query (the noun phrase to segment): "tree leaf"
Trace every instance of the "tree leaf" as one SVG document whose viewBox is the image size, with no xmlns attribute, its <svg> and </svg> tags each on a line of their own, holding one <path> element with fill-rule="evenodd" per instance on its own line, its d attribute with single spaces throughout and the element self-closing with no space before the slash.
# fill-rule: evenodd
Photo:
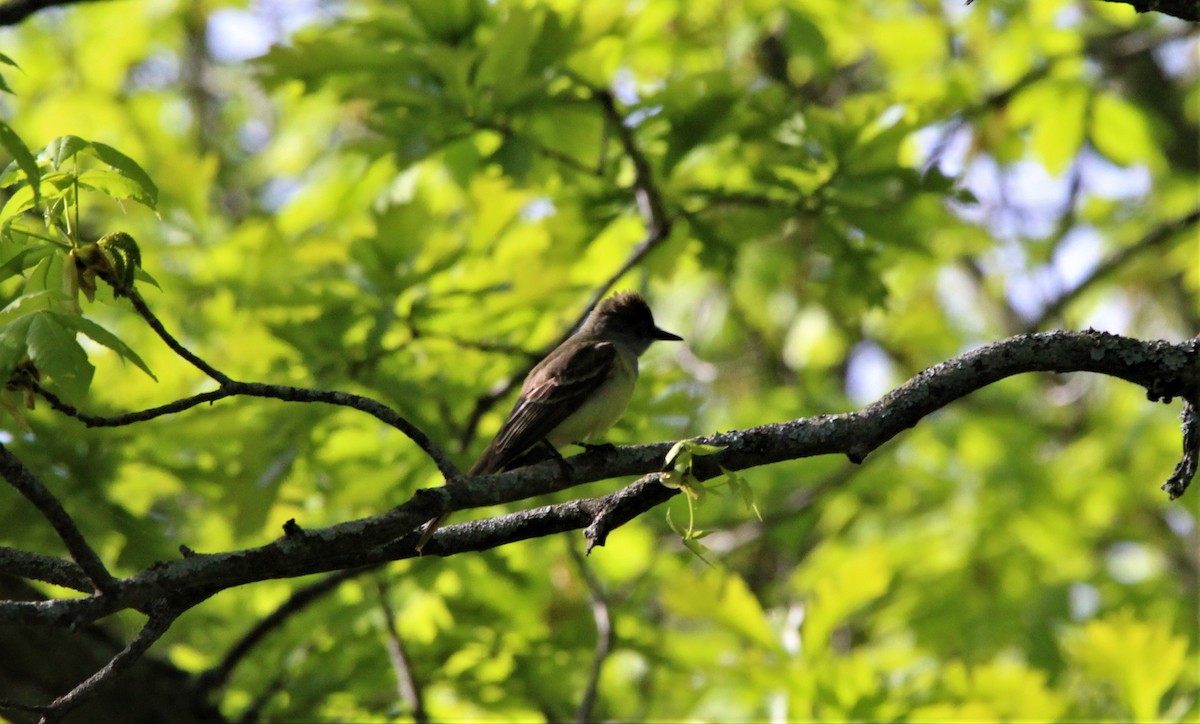
<svg viewBox="0 0 1200 724">
<path fill-rule="evenodd" d="M 91 146 L 95 156 L 133 183 L 139 190 L 138 194 L 129 196 L 151 208 L 155 208 L 158 200 L 158 188 L 151 178 L 141 166 L 128 156 L 114 148 L 106 144 L 94 141 Z"/>
<path fill-rule="evenodd" d="M 141 358 L 124 342 L 111 332 L 88 318 L 60 311 L 52 311 L 51 314 L 65 327 L 84 334 L 96 342 L 118 353 L 122 358 L 127 359 L 157 382 L 157 378 Z"/>
<path fill-rule="evenodd" d="M 66 396 L 78 400 L 85 396 L 94 372 L 94 368 L 76 337 L 75 331 L 64 326 L 54 312 L 47 310 L 30 315 L 31 323 L 28 330 L 27 347 L 31 359 L 38 370 L 48 375 L 59 385 Z"/>
<path fill-rule="evenodd" d="M 77 136 L 71 135 L 65 135 L 54 139 L 45 147 L 40 156 L 49 161 L 55 170 L 59 169 L 66 161 L 73 158 L 80 152 L 90 147 L 91 143 Z"/>
<path fill-rule="evenodd" d="M 41 173 L 37 161 L 32 152 L 14 130 L 6 123 L 0 121 L 0 145 L 12 155 L 16 164 L 20 167 L 34 195 L 33 202 L 35 206 L 39 202 Z"/>
<path fill-rule="evenodd" d="M 130 199 L 153 209 L 157 202 L 157 188 L 147 189 L 141 182 L 122 173 L 117 171 L 103 169 L 90 169 L 80 173 L 78 177 L 80 186 L 99 191 L 115 199 Z"/>
<path fill-rule="evenodd" d="M 27 355 L 27 343 L 28 331 L 33 318 L 29 316 L 22 316 L 0 328 L 0 384 L 7 383 L 16 367 Z"/>
</svg>

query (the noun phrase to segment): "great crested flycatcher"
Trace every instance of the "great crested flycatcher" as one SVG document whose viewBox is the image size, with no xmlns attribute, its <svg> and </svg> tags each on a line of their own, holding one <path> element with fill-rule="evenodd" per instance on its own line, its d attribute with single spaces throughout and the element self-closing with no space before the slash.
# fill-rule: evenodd
<svg viewBox="0 0 1200 724">
<path fill-rule="evenodd" d="M 470 470 L 469 475 L 496 473 L 520 467 L 529 453 L 539 446 L 549 445 L 556 449 L 572 443 L 583 443 L 605 433 L 623 413 L 630 400 L 638 374 L 638 358 L 656 340 L 683 340 L 680 336 L 657 328 L 647 302 L 636 292 L 622 292 L 602 301 L 592 312 L 579 329 L 545 357 L 527 376 L 515 405 L 496 435 Z M 447 516 L 442 516 L 426 524 L 417 546 L 418 553 Z"/>
</svg>

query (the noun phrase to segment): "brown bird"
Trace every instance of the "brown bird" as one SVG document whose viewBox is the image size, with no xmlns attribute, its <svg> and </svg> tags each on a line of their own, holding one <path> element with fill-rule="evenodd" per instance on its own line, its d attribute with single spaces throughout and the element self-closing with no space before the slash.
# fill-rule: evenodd
<svg viewBox="0 0 1200 724">
<path fill-rule="evenodd" d="M 638 357 L 656 340 L 683 340 L 679 336 L 658 328 L 646 301 L 635 292 L 623 292 L 601 301 L 578 330 L 546 356 L 527 376 L 515 405 L 495 436 L 470 470 L 469 476 L 507 471 L 537 460 L 535 450 L 541 447 L 557 456 L 557 449 L 573 443 L 584 443 L 606 432 L 622 414 L 631 398 L 638 373 Z M 426 523 L 417 546 L 418 553 L 445 519 L 445 515 Z"/>
</svg>

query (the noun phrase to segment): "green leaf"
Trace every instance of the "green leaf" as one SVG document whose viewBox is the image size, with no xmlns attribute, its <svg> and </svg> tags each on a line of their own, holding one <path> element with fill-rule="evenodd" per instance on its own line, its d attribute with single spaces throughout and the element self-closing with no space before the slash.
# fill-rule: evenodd
<svg viewBox="0 0 1200 724">
<path fill-rule="evenodd" d="M 161 290 L 161 286 L 154 277 L 142 268 L 138 267 L 135 271 L 135 279 L 148 283 L 156 288 Z"/>
<path fill-rule="evenodd" d="M 53 139 L 45 148 L 40 155 L 51 163 L 52 167 L 57 170 L 68 160 L 73 158 L 80 152 L 92 146 L 89 142 L 77 136 L 69 135 Z"/>
<path fill-rule="evenodd" d="M 732 493 L 741 500 L 748 511 L 752 511 L 761 522 L 762 517 L 755 503 L 752 490 L 748 482 L 744 478 L 733 471 L 728 470 L 723 467 L 721 469 L 725 476 L 724 481 L 729 487 Z"/>
<path fill-rule="evenodd" d="M 1084 140 L 1084 120 L 1089 102 L 1090 89 L 1081 83 L 1048 81 L 1036 85 L 1020 95 L 1013 105 L 1014 121 L 1019 122 L 1027 117 L 1031 126 L 1030 143 L 1033 151 L 1049 173 L 1056 176 L 1064 171 L 1078 152 Z"/>
<path fill-rule="evenodd" d="M 1189 657 L 1187 639 L 1174 633 L 1166 622 L 1157 620 L 1143 621 L 1136 618 L 1131 611 L 1126 609 L 1102 619 L 1094 620 L 1065 632 L 1063 636 L 1064 650 L 1068 656 L 1088 677 L 1113 684 L 1132 719 L 1136 721 L 1151 721 L 1161 718 L 1160 700 L 1185 669 Z"/>
<path fill-rule="evenodd" d="M 698 443 L 691 440 L 680 440 L 668 451 L 665 461 L 665 466 L 674 466 L 676 470 L 691 470 L 691 456 L 706 456 L 716 454 L 726 449 L 725 447 Z"/>
<path fill-rule="evenodd" d="M 1127 167 L 1139 163 L 1148 163 L 1159 168 L 1166 166 L 1159 144 L 1151 130 L 1151 123 L 1145 110 L 1126 99 L 1111 93 L 1100 93 L 1093 99 L 1090 132 L 1092 140 L 1099 151 L 1116 164 Z"/>
<path fill-rule="evenodd" d="M 98 324 L 87 318 L 82 316 L 60 311 L 52 311 L 51 314 L 65 327 L 84 334 L 96 342 L 114 351 L 123 358 L 128 360 L 157 382 L 156 377 L 142 359 L 124 342 L 114 334 Z"/>
<path fill-rule="evenodd" d="M 456 44 L 472 33 L 483 17 L 486 6 L 484 0 L 410 0 L 407 4 L 419 24 L 431 38 L 450 44 Z"/>
<path fill-rule="evenodd" d="M 26 259 L 36 249 L 30 248 L 26 248 L 19 250 L 16 254 L 6 261 L 0 267 L 0 282 L 13 276 L 23 272 L 26 266 Z"/>
<path fill-rule="evenodd" d="M 668 507 L 666 511 L 666 522 L 671 530 L 678 535 L 683 536 L 683 532 L 672 518 L 671 509 Z"/>
<path fill-rule="evenodd" d="M 88 360 L 86 353 L 77 340 L 75 331 L 64 326 L 54 312 L 47 310 L 29 316 L 32 321 L 28 328 L 27 347 L 29 355 L 37 369 L 50 376 L 69 398 L 81 399 L 85 396 L 95 369 Z"/>
<path fill-rule="evenodd" d="M 64 288 L 63 267 L 65 255 L 57 253 L 47 256 L 39 262 L 29 274 L 24 291 L 25 296 L 35 292 L 48 291 L 62 293 Z"/>
<path fill-rule="evenodd" d="M 0 143 L 13 157 L 15 162 L 25 175 L 29 187 L 33 189 L 34 197 L 34 204 L 39 203 L 39 196 L 41 173 L 36 158 L 16 132 L 6 123 L 0 122 Z"/>
<path fill-rule="evenodd" d="M 99 142 L 93 142 L 91 146 L 96 157 L 108 165 L 135 185 L 141 191 L 130 197 L 151 208 L 155 208 L 158 198 L 158 191 L 157 187 L 145 170 L 130 157 L 110 146 Z"/>
<path fill-rule="evenodd" d="M 500 165 L 505 174 L 519 181 L 524 180 L 533 167 L 533 163 L 537 153 L 536 145 L 531 141 L 522 137 L 507 138 L 498 149 L 491 155 L 490 160 Z"/>
<path fill-rule="evenodd" d="M 10 324 L 18 319 L 40 311 L 54 308 L 63 304 L 67 298 L 61 291 L 53 290 L 44 290 L 33 293 L 23 294 L 0 311 L 0 326 Z"/>
<path fill-rule="evenodd" d="M 38 191 L 33 186 L 24 185 L 19 188 L 8 198 L 0 212 L 0 227 L 8 227 L 20 215 L 32 209 L 37 205 Z"/>
<path fill-rule="evenodd" d="M 114 199 L 130 199 L 153 209 L 157 202 L 157 188 L 147 189 L 142 183 L 117 171 L 101 169 L 90 169 L 80 173 L 78 177 L 80 186 L 98 191 L 105 194 Z"/>
<path fill-rule="evenodd" d="M 687 76 L 670 84 L 662 93 L 659 98 L 663 105 L 664 116 L 670 121 L 667 149 L 661 160 L 664 173 L 668 173 L 690 152 L 719 133 L 720 129 L 726 126 L 741 97 L 730 88 L 727 75 L 715 72 L 710 74 Z"/>
<path fill-rule="evenodd" d="M 674 463 L 679 455 L 689 449 L 690 442 L 686 440 L 680 440 L 672 446 L 672 447 L 668 452 L 665 459 L 665 465 L 669 467 Z"/>
<path fill-rule="evenodd" d="M 478 66 L 475 78 L 477 84 L 494 89 L 502 107 L 506 104 L 508 91 L 527 71 L 531 44 L 535 35 L 534 12 L 519 5 L 513 5 L 502 25 L 496 29 L 495 38 L 488 44 L 485 56 Z"/>
<path fill-rule="evenodd" d="M 684 546 L 698 558 L 711 568 L 715 568 L 714 564 L 705 555 L 712 552 L 709 549 L 694 538 L 685 537 L 681 539 Z"/>
<path fill-rule="evenodd" d="M 32 322 L 32 316 L 24 316 L 0 328 L 0 383 L 7 383 L 16 367 L 27 356 L 27 343 L 28 331 Z"/>
</svg>

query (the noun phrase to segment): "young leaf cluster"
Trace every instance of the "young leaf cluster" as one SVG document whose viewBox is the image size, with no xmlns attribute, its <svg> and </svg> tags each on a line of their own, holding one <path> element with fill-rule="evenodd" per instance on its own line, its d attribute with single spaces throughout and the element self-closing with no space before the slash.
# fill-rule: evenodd
<svg viewBox="0 0 1200 724">
<path fill-rule="evenodd" d="M 159 192 L 147 173 L 133 159 L 109 145 L 72 136 L 56 137 L 35 155 L 9 125 L 0 120 L 0 144 L 14 159 L 0 175 L 0 187 L 8 193 L 0 212 L 0 280 L 7 303 L 0 311 L 0 376 L 10 387 L 21 388 L 31 379 L 46 377 L 69 399 L 82 400 L 92 380 L 94 369 L 76 335 L 80 334 L 113 351 L 153 377 L 146 363 L 118 336 L 83 314 L 80 293 L 91 303 L 96 300 L 97 278 L 109 284 L 115 297 L 131 289 L 136 276 L 151 279 L 141 271 L 142 259 L 138 243 L 127 233 L 115 231 L 89 241 L 82 210 L 95 203 L 133 201 L 153 211 Z M 16 407 L 7 403 L 5 408 L 14 413 Z"/>
</svg>

